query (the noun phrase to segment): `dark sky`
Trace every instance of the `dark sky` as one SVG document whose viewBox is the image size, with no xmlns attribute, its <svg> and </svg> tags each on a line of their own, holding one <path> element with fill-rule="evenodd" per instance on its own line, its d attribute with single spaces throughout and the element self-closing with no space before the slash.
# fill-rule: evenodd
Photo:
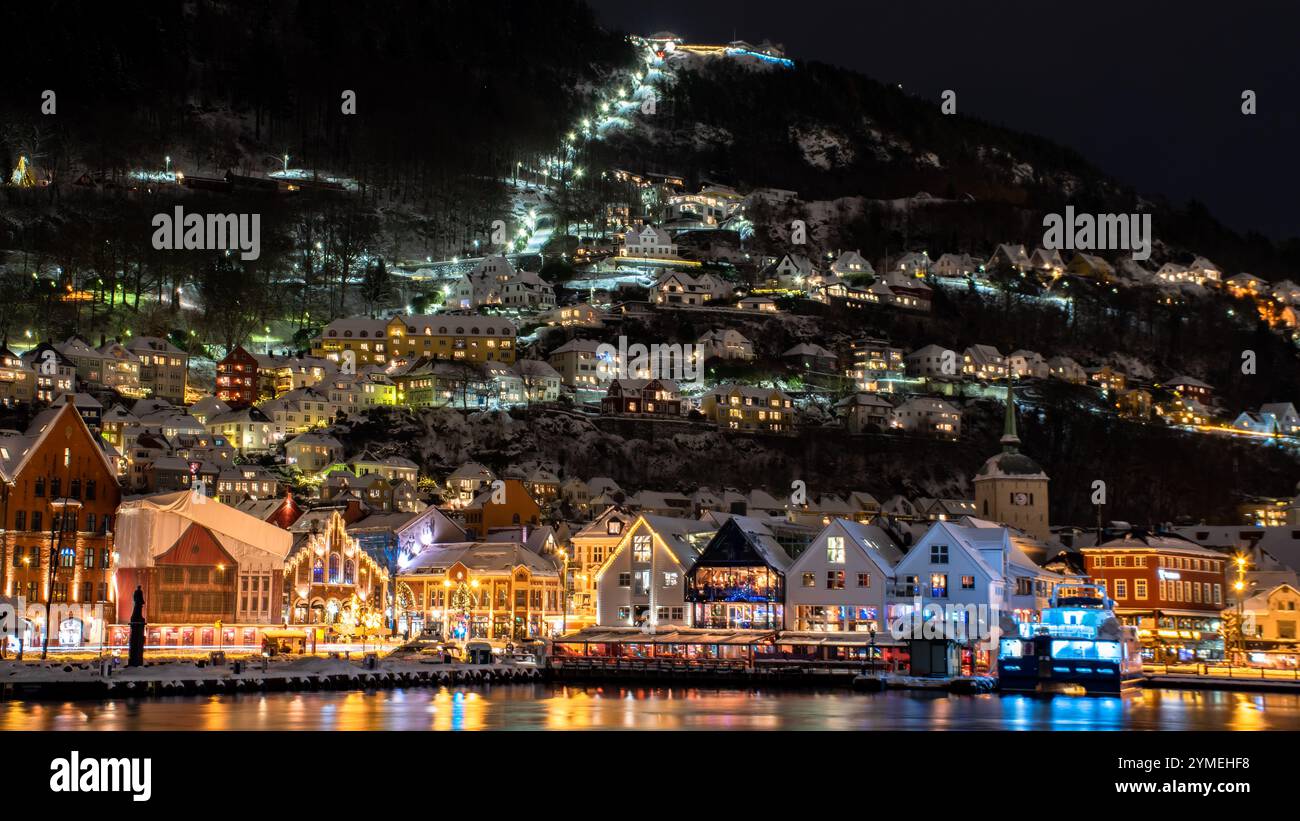
<svg viewBox="0 0 1300 821">
<path fill-rule="evenodd" d="M 652 0 L 589 0 L 605 27 L 643 35 L 667 29 L 692 42 L 719 42 L 734 38 L 783 43 L 792 58 L 817 60 L 857 70 L 881 81 L 902 83 L 906 91 L 937 101 L 944 88 L 956 91 L 959 111 L 1073 146 L 1107 173 L 1145 193 L 1162 194 L 1176 202 L 1197 198 L 1230 227 L 1281 237 L 1300 236 L 1300 14 L 1300 4 L 1235 0 L 1229 3 L 1096 0 L 1088 3 L 1032 2 L 813 0 Z M 1248 117 L 1240 112 L 1243 89 L 1257 92 L 1258 114 Z"/>
</svg>

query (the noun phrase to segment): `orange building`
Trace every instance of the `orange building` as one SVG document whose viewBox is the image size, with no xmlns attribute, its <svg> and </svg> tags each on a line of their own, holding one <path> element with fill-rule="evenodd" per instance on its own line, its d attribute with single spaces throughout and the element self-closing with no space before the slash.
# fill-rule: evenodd
<svg viewBox="0 0 1300 821">
<path fill-rule="evenodd" d="M 77 645 L 103 641 L 105 618 L 110 619 L 117 594 L 113 584 L 113 519 L 121 498 L 115 470 L 101 442 L 91 432 L 71 402 L 40 413 L 23 435 L 0 435 L 0 517 L 0 588 L 6 595 L 24 597 L 30 642 L 42 641 L 47 602 L 58 636 L 51 635 L 51 644 Z"/>
<path fill-rule="evenodd" d="M 462 511 L 464 526 L 469 540 L 484 539 L 492 530 L 540 525 L 541 509 L 519 479 L 505 479 L 493 484 L 479 494 Z"/>
</svg>

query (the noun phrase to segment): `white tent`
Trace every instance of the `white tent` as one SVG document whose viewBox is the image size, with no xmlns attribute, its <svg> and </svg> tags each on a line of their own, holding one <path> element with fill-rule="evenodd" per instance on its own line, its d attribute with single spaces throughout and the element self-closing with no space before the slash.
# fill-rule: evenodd
<svg viewBox="0 0 1300 821">
<path fill-rule="evenodd" d="M 211 498 L 199 496 L 188 491 L 161 494 L 123 502 L 118 510 L 114 542 L 117 552 L 117 566 L 123 568 L 140 568 L 153 566 L 155 558 L 170 549 L 191 525 L 196 523 L 208 529 L 243 570 L 281 570 L 292 545 L 291 533 Z"/>
</svg>

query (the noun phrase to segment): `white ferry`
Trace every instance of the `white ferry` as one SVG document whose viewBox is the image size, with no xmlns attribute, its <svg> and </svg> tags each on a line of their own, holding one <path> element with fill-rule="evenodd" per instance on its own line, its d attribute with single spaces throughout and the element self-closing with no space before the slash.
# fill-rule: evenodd
<svg viewBox="0 0 1300 821">
<path fill-rule="evenodd" d="M 1136 627 L 1122 625 L 1113 613 L 1114 603 L 1100 586 L 1085 584 L 1059 585 L 1053 595 L 1050 607 L 1042 611 L 1040 622 L 1019 622 L 1016 633 L 1009 633 L 1000 638 L 998 658 L 999 689 L 1006 691 L 1049 692 L 1082 690 L 1090 694 L 1118 693 L 1140 680 L 1143 667 Z"/>
</svg>

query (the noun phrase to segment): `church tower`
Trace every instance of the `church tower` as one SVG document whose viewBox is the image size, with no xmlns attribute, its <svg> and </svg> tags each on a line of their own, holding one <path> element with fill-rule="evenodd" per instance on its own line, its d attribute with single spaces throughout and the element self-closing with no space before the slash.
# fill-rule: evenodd
<svg viewBox="0 0 1300 821">
<path fill-rule="evenodd" d="M 1020 441 L 1017 434 L 1012 382 L 1008 379 L 1004 433 L 1001 439 L 1002 451 L 988 459 L 974 477 L 976 509 L 978 517 L 1016 528 L 1037 539 L 1045 541 L 1050 537 L 1048 506 L 1048 477 L 1031 458 L 1019 452 Z"/>
</svg>

